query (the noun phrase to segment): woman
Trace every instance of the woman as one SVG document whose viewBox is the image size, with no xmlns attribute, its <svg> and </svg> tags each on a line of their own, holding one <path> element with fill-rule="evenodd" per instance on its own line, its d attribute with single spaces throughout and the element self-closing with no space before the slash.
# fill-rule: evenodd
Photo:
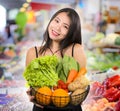
<svg viewBox="0 0 120 111">
<path fill-rule="evenodd" d="M 37 57 L 39 57 L 47 55 L 55 55 L 59 57 L 60 58 L 64 56 L 65 55 L 67 55 L 74 58 L 80 65 L 80 67 L 86 67 L 86 58 L 83 47 L 82 48 L 81 41 L 82 43 L 81 36 L 81 29 L 80 20 L 79 16 L 74 9 L 70 8 L 63 8 L 54 14 L 50 21 L 44 34 L 44 37 L 42 46 L 38 47 L 33 47 L 28 50 L 26 58 L 26 65 L 28 65 L 31 61 Z M 34 105 L 33 111 L 36 111 L 51 110 L 51 109 L 47 107 L 43 108 L 43 106 L 38 105 Z M 81 107 L 80 105 L 73 108 L 68 109 L 64 109 L 64 111 L 81 111 Z M 30 90 L 28 90 L 27 93 L 29 96 L 31 101 L 32 101 L 34 97 L 30 96 Z M 54 110 L 52 108 L 52 111 L 57 111 L 59 109 L 55 110 L 55 107 Z"/>
</svg>

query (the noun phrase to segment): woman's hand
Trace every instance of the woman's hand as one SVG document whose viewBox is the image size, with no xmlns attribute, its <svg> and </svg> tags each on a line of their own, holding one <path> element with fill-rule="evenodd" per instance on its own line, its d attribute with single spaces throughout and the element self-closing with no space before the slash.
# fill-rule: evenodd
<svg viewBox="0 0 120 111">
<path fill-rule="evenodd" d="M 30 87 L 26 92 L 28 96 L 30 101 L 33 102 L 34 102 L 35 97 L 34 96 L 33 97 L 31 93 L 32 91 Z"/>
<path fill-rule="evenodd" d="M 45 107 L 41 105 L 40 105 L 35 102 L 35 96 L 32 95 L 32 91 L 30 87 L 26 92 L 29 98 L 30 102 L 32 102 L 37 106 L 41 108 Z"/>
</svg>

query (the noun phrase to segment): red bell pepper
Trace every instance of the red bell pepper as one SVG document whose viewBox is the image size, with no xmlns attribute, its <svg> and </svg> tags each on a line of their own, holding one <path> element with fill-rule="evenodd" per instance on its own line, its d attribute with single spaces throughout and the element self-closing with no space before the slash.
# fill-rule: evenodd
<svg viewBox="0 0 120 111">
<path fill-rule="evenodd" d="M 103 97 L 105 97 L 109 102 L 113 102 L 117 101 L 120 97 L 120 90 L 119 90 L 116 88 L 112 87 L 108 89 L 103 93 Z"/>
<path fill-rule="evenodd" d="M 120 75 L 114 75 L 114 76 L 107 78 L 104 82 L 103 80 L 103 84 L 107 89 L 111 87 L 115 87 L 120 86 Z"/>
</svg>

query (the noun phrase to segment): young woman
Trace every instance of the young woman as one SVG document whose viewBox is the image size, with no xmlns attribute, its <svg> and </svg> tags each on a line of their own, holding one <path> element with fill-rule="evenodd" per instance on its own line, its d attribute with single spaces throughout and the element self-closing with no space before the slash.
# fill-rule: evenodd
<svg viewBox="0 0 120 111">
<path fill-rule="evenodd" d="M 86 57 L 84 51 L 84 49 L 81 43 L 82 42 L 81 37 L 81 27 L 80 20 L 79 16 L 75 10 L 71 8 L 63 8 L 55 13 L 51 19 L 44 34 L 44 37 L 42 46 L 33 47 L 28 50 L 26 58 L 26 66 L 34 59 L 37 57 L 39 57 L 47 55 L 55 55 L 59 57 L 60 58 L 64 56 L 65 55 L 67 55 L 74 58 L 80 65 L 80 67 L 86 67 Z M 45 107 L 38 105 L 34 105 L 33 110 L 34 111 L 49 111 L 47 110 L 55 111 L 59 111 L 59 109 L 54 109 L 56 108 L 50 109 L 49 107 Z M 62 110 L 64 111 L 82 111 L 81 108 L 80 104 L 79 106 L 70 107 L 70 109 L 68 108 Z M 31 101 L 32 101 L 34 97 L 30 96 L 30 90 L 28 90 L 27 93 L 29 96 Z M 60 111 L 62 111 L 61 109 Z"/>
</svg>

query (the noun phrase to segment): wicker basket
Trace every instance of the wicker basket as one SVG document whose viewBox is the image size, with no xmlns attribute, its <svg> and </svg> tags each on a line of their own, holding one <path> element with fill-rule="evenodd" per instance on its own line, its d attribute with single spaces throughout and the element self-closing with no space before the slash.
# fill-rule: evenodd
<svg viewBox="0 0 120 111">
<path fill-rule="evenodd" d="M 64 107 L 68 105 L 77 105 L 82 103 L 86 98 L 89 92 L 90 87 L 88 84 L 88 86 L 84 92 L 80 94 L 72 96 L 70 93 L 69 96 L 60 97 L 62 96 L 58 97 L 60 96 L 50 96 L 42 94 L 38 92 L 34 89 L 32 87 L 32 95 L 35 95 L 36 99 L 35 100 L 37 104 L 44 105 L 48 105 L 58 107 Z"/>
</svg>

